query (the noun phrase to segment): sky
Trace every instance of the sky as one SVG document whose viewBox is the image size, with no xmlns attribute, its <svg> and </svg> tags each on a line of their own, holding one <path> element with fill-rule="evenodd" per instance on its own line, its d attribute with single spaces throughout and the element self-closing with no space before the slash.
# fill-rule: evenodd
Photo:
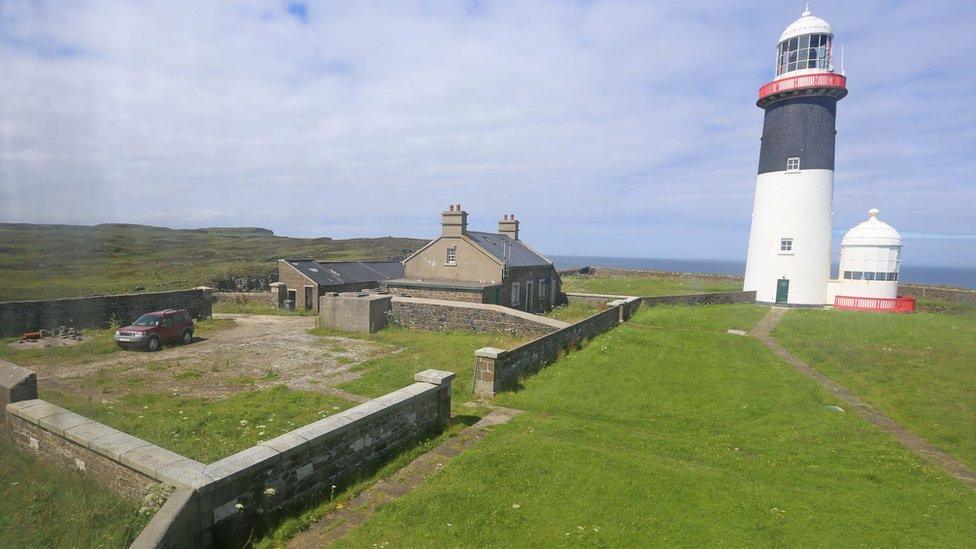
<svg viewBox="0 0 976 549">
<path fill-rule="evenodd" d="M 494 230 L 503 213 L 516 213 L 525 240 L 544 253 L 563 255 L 745 259 L 763 116 L 755 104 L 757 89 L 773 77 L 776 39 L 804 8 L 803 2 L 447 1 L 344 2 L 34 1 L 0 0 L 0 222 L 89 224 L 123 222 L 174 227 L 259 226 L 287 236 L 436 236 L 446 206 L 462 203 L 475 230 Z M 842 45 L 850 95 L 839 103 L 834 215 L 835 249 L 844 231 L 862 220 L 873 206 L 905 236 L 905 263 L 976 266 L 976 114 L 971 97 L 976 89 L 976 52 L 970 35 L 976 4 L 959 1 L 822 1 L 811 2 L 813 12 L 833 24 L 836 48 Z"/>
</svg>

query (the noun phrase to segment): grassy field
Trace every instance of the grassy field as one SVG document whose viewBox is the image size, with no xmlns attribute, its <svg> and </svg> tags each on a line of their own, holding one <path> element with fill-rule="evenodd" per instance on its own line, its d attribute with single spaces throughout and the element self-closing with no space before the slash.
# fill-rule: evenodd
<svg viewBox="0 0 976 549">
<path fill-rule="evenodd" d="M 452 401 L 455 406 L 473 400 L 475 350 L 488 346 L 506 349 L 524 343 L 527 339 L 498 334 L 479 334 L 463 332 L 428 332 L 395 328 L 388 328 L 374 334 L 366 335 L 343 332 L 339 333 L 324 329 L 314 329 L 312 333 L 321 336 L 339 335 L 346 337 L 366 339 L 401 350 L 396 353 L 369 360 L 355 368 L 362 375 L 358 379 L 341 384 L 340 388 L 353 393 L 369 397 L 379 396 L 413 383 L 414 374 L 429 368 L 455 372 L 457 375 L 452 384 Z"/>
<path fill-rule="evenodd" d="M 742 287 L 742 280 L 728 279 L 714 279 L 660 275 L 604 276 L 598 275 L 572 275 L 562 277 L 563 291 L 599 294 L 639 296 L 671 295 L 718 292 L 740 291 Z"/>
<path fill-rule="evenodd" d="M 881 410 L 933 444 L 951 453 L 971 467 L 976 468 L 976 315 L 972 314 L 976 306 L 944 305 L 945 310 L 959 312 L 955 314 L 921 312 L 910 315 L 866 313 L 845 311 L 791 311 L 773 333 L 776 339 L 816 369 L 841 383 Z"/>
<path fill-rule="evenodd" d="M 17 338 L 0 339 L 0 358 L 28 367 L 43 363 L 57 362 L 63 364 L 82 364 L 101 360 L 122 351 L 112 338 L 116 328 L 98 330 L 92 329 L 82 330 L 85 340 L 75 345 L 47 348 L 17 345 Z M 226 329 L 234 325 L 233 319 L 210 319 L 195 322 L 194 334 L 198 337 L 205 337 L 214 331 Z"/>
<path fill-rule="evenodd" d="M 393 238 L 335 240 L 328 238 L 302 239 L 275 236 L 270 230 L 254 228 L 221 228 L 181 230 L 135 225 L 114 224 L 90 226 L 0 224 L 0 270 L 4 282 L 0 287 L 0 301 L 59 298 L 108 293 L 173 290 L 188 288 L 203 284 L 214 285 L 233 276 L 265 276 L 275 270 L 277 259 L 283 257 L 311 257 L 328 260 L 345 260 L 402 258 L 427 242 L 415 239 Z"/>
<path fill-rule="evenodd" d="M 418 489 L 388 506 L 339 544 L 346 547 L 425 546 L 727 546 L 969 546 L 976 537 L 976 498 L 969 489 L 935 469 L 854 414 L 830 411 L 838 401 L 773 356 L 755 339 L 723 333 L 729 328 L 750 328 L 764 313 L 758 306 L 735 305 L 690 308 L 662 307 L 641 310 L 632 321 L 590 342 L 587 346 L 524 381 L 524 390 L 495 397 L 495 403 L 527 410 L 510 423 L 496 428 L 475 450 L 460 455 Z"/>
<path fill-rule="evenodd" d="M 10 440 L 0 434 L 0 547 L 100 547 L 104 548 L 127 547 L 150 518 L 138 515 L 139 504 L 125 500 L 105 490 L 93 481 L 77 473 L 40 462 L 15 448 Z"/>
<path fill-rule="evenodd" d="M 544 315 L 545 316 L 566 322 L 574 323 L 584 319 L 606 309 L 606 306 L 582 301 L 574 301 L 568 304 L 556 307 Z"/>
<path fill-rule="evenodd" d="M 127 433 L 203 463 L 210 463 L 252 446 L 262 440 L 267 440 L 350 407 L 354 404 L 338 397 L 312 392 L 296 391 L 280 386 L 269 390 L 241 392 L 228 398 L 214 401 L 197 398 L 182 398 L 173 394 L 131 394 L 109 403 L 93 402 L 87 399 L 50 391 L 41 391 L 41 398 Z"/>
</svg>

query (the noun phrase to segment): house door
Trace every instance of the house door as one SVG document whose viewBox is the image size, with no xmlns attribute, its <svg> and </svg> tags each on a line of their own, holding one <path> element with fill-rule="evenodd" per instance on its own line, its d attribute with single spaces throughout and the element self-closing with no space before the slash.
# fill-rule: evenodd
<svg viewBox="0 0 976 549">
<path fill-rule="evenodd" d="M 314 288 L 305 286 L 304 289 L 305 309 L 308 310 L 313 308 L 313 294 Z"/>
<path fill-rule="evenodd" d="M 493 296 L 492 303 L 495 304 L 499 304 L 500 302 L 500 287 L 495 287 L 493 291 Z"/>
<path fill-rule="evenodd" d="M 777 304 L 782 303 L 788 303 L 789 283 L 790 283 L 789 279 L 782 278 L 777 281 L 776 302 Z"/>
<path fill-rule="evenodd" d="M 533 310 L 533 282 L 529 280 L 526 284 L 526 306 L 525 310 L 529 311 Z"/>
</svg>

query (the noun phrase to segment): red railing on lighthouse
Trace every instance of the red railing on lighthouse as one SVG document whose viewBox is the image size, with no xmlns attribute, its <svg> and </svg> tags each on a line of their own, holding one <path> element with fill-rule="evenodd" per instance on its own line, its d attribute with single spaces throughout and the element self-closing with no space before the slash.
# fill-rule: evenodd
<svg viewBox="0 0 976 549">
<path fill-rule="evenodd" d="M 801 75 L 772 81 L 762 86 L 759 91 L 759 101 L 771 95 L 790 91 L 817 88 L 837 88 L 846 89 L 846 77 L 835 73 L 820 73 L 816 74 Z"/>
<path fill-rule="evenodd" d="M 914 312 L 916 309 L 916 301 L 914 297 L 900 296 L 896 298 L 884 298 L 841 296 L 835 296 L 834 309 L 885 312 Z"/>
</svg>

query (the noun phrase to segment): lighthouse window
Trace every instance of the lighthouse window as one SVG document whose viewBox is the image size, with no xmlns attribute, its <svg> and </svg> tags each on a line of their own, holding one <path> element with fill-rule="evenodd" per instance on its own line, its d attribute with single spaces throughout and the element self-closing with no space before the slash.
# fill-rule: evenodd
<svg viewBox="0 0 976 549">
<path fill-rule="evenodd" d="M 858 271 L 854 271 L 856 272 L 853 272 L 853 279 L 856 280 L 861 280 L 863 277 L 863 272 Z"/>
<path fill-rule="evenodd" d="M 864 275 L 864 279 L 867 280 L 875 280 L 875 277 L 876 273 L 872 272 L 865 272 Z"/>
<path fill-rule="evenodd" d="M 816 68 L 823 69 L 829 69 L 830 36 L 825 34 L 815 34 L 792 38 L 779 44 L 777 54 L 777 75 L 796 70 L 812 69 Z"/>
<path fill-rule="evenodd" d="M 786 172 L 794 172 L 799 171 L 800 167 L 800 157 L 791 157 L 787 159 L 787 163 Z"/>
<path fill-rule="evenodd" d="M 852 279 L 852 272 L 850 271 L 844 271 L 844 279 L 848 279 L 848 280 Z"/>
<path fill-rule="evenodd" d="M 781 238 L 780 251 L 783 252 L 789 252 L 793 251 L 793 238 Z"/>
</svg>

